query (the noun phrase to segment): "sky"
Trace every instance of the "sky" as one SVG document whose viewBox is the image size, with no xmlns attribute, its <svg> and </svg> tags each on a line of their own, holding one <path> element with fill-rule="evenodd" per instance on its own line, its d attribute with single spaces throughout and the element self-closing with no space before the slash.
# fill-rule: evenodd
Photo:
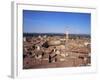
<svg viewBox="0 0 100 80">
<path fill-rule="evenodd" d="M 66 31 L 70 33 L 71 34 L 90 34 L 91 32 L 91 14 L 89 13 L 84 13 L 68 12 L 57 12 L 45 11 L 41 11 L 27 10 L 23 10 L 23 29 L 24 33 L 65 33 Z"/>
</svg>

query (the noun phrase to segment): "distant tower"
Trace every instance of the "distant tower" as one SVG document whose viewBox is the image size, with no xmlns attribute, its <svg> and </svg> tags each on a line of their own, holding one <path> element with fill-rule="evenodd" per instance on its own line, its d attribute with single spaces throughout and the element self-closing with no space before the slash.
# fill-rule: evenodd
<svg viewBox="0 0 100 80">
<path fill-rule="evenodd" d="M 66 27 L 65 31 L 66 29 L 65 34 L 66 38 L 64 39 L 66 39 L 66 43 L 68 43 L 69 35 L 68 29 Z"/>
<path fill-rule="evenodd" d="M 66 33 L 66 41 L 68 41 L 69 35 L 68 31 L 66 31 L 65 35 Z"/>
<path fill-rule="evenodd" d="M 65 53 L 67 57 L 69 55 L 67 51 L 68 51 L 68 45 L 69 33 L 66 28 L 65 37 L 66 41 L 65 44 L 66 52 Z"/>
<path fill-rule="evenodd" d="M 66 42 L 65 40 L 65 46 L 67 50 L 68 44 L 69 34 L 67 30 L 65 34 L 65 38 Z"/>
</svg>

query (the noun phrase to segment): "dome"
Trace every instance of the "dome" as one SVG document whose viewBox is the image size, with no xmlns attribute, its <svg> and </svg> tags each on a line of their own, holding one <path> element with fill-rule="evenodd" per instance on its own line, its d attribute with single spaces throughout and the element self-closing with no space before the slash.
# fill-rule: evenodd
<svg viewBox="0 0 100 80">
<path fill-rule="evenodd" d="M 55 41 L 48 41 L 48 45 L 50 46 L 54 46 L 61 45 L 61 41 L 57 40 L 53 40 Z"/>
</svg>

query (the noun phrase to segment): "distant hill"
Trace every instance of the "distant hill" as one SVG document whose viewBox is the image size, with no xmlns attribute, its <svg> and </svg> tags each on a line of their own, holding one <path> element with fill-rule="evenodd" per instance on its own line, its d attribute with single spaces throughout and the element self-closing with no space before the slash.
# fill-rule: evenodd
<svg viewBox="0 0 100 80">
<path fill-rule="evenodd" d="M 37 37 L 40 35 L 41 36 L 47 35 L 45 36 L 65 36 L 65 34 L 63 33 L 23 33 L 23 37 L 34 37 L 32 36 Z M 69 38 L 77 38 L 75 37 L 84 38 L 82 37 L 86 38 L 88 38 L 92 37 L 88 34 L 69 34 Z"/>
</svg>

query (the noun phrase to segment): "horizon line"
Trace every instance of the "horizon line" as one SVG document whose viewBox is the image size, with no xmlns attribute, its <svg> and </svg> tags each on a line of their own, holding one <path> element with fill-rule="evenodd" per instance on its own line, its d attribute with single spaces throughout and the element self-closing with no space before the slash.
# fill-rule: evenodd
<svg viewBox="0 0 100 80">
<path fill-rule="evenodd" d="M 44 33 L 40 32 L 42 33 L 38 32 L 23 32 L 23 34 L 27 33 L 32 34 L 67 34 L 65 33 L 54 33 L 52 32 Z M 91 32 L 90 34 L 88 33 L 67 33 L 70 34 L 82 34 L 91 35 Z"/>
</svg>

